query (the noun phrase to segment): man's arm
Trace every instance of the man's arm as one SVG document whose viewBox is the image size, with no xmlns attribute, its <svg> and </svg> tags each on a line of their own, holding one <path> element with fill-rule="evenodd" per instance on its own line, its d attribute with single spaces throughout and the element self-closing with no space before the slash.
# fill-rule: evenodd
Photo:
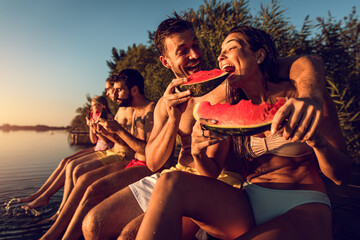
<svg viewBox="0 0 360 240">
<path fill-rule="evenodd" d="M 143 118 L 144 118 L 144 133 L 145 141 L 148 142 L 150 137 L 150 135 L 154 126 L 154 113 L 156 104 L 153 101 L 149 107 L 150 110 L 148 111 L 147 112 Z"/>
<path fill-rule="evenodd" d="M 107 143 L 111 142 L 116 143 L 122 145 L 127 144 L 122 141 L 122 140 L 117 138 L 116 136 L 117 135 L 106 130 L 103 126 L 98 123 L 92 123 L 92 127 L 95 135 L 96 132 L 96 137 Z"/>
<path fill-rule="evenodd" d="M 325 88 L 325 68 L 322 59 L 318 56 L 304 55 L 306 56 L 296 56 L 284 58 L 279 59 L 279 78 L 288 78 L 292 81 L 296 88 L 300 98 L 309 98 L 314 100 L 318 102 L 322 106 L 324 96 Z"/>
<path fill-rule="evenodd" d="M 296 98 L 290 98 L 282 108 L 281 107 L 274 117 L 271 129 L 272 133 L 275 133 L 285 121 L 288 120 L 284 125 L 284 131 L 283 135 L 285 139 L 290 139 L 293 141 L 306 141 L 313 137 L 321 119 L 322 113 L 323 98 L 325 91 L 325 70 L 321 58 L 314 56 L 298 56 L 279 60 L 279 77 L 284 78 L 290 78 L 296 88 L 297 94 Z"/>
<path fill-rule="evenodd" d="M 176 137 L 179 127 L 180 118 L 176 119 L 167 117 L 164 104 L 164 100 L 162 97 L 158 102 L 155 108 L 154 115 L 154 125 L 153 129 L 150 134 L 148 143 L 145 149 L 146 158 L 148 168 L 153 171 L 156 171 L 162 167 L 170 156 L 172 152 L 176 139 Z"/>
<path fill-rule="evenodd" d="M 351 171 L 351 165 L 352 161 L 348 154 L 345 140 L 340 127 L 336 108 L 329 93 L 325 93 L 324 98 L 324 115 L 320 126 L 314 138 L 305 142 L 313 148 L 318 160 L 319 166 L 322 172 L 335 183 L 339 185 L 346 183 Z"/>
<path fill-rule="evenodd" d="M 138 138 L 134 136 L 127 131 L 122 127 L 119 124 L 119 128 L 115 131 L 114 131 L 129 147 L 137 153 L 144 155 L 145 153 L 146 141 Z"/>
<path fill-rule="evenodd" d="M 153 171 L 156 171 L 162 167 L 170 156 L 172 152 L 179 129 L 180 120 L 183 112 L 185 111 L 187 102 L 190 98 L 190 91 L 179 92 L 175 92 L 175 88 L 188 80 L 184 79 L 174 79 L 168 86 L 164 93 L 163 97 L 158 102 L 155 108 L 154 115 L 154 127 L 150 135 L 148 143 L 145 150 L 148 168 Z"/>
<path fill-rule="evenodd" d="M 153 118 L 154 104 L 150 104 L 150 106 L 148 106 L 148 110 L 145 114 L 144 116 L 140 116 L 143 118 L 144 122 L 144 139 L 140 138 L 138 137 L 140 136 L 135 136 L 130 133 L 125 129 L 116 121 L 114 120 L 110 121 L 102 122 L 102 124 L 107 130 L 116 134 L 120 138 L 132 149 L 137 153 L 144 155 L 145 155 L 145 149 L 147 142 L 148 137 L 152 129 L 153 125 Z"/>
</svg>

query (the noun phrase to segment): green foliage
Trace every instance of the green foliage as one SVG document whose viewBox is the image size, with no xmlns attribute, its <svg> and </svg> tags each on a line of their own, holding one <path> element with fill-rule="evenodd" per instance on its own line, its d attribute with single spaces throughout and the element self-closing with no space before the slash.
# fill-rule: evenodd
<svg viewBox="0 0 360 240">
<path fill-rule="evenodd" d="M 91 99 L 90 95 L 86 95 L 86 103 L 82 106 L 76 109 L 76 112 L 77 114 L 71 122 L 70 127 L 70 131 L 88 131 L 89 129 L 86 123 L 86 116 L 88 116 L 91 110 L 90 111 L 91 103 Z"/>
<path fill-rule="evenodd" d="M 335 104 L 337 108 L 340 125 L 346 139 L 346 143 L 352 156 L 358 163 L 359 161 L 358 156 L 360 156 L 359 128 L 359 120 L 360 112 L 358 108 L 356 109 L 353 107 L 356 100 L 356 96 L 354 94 L 350 99 L 347 93 L 349 89 L 344 88 L 340 91 L 338 87 L 341 84 L 334 83 L 329 77 L 327 80 L 328 84 L 328 88 Z"/>
<path fill-rule="evenodd" d="M 270 5 L 266 6 L 261 5 L 261 9 L 257 16 L 254 17 L 253 26 L 257 28 L 261 29 L 265 31 L 272 36 L 273 39 L 277 46 L 278 51 L 280 56 L 289 56 L 293 47 L 294 42 L 295 33 L 294 26 L 289 23 L 287 19 L 284 15 L 285 11 L 277 1 L 273 1 Z"/>
<path fill-rule="evenodd" d="M 159 60 L 159 55 L 156 49 L 153 45 L 147 47 L 141 44 L 136 46 L 135 44 L 131 47 L 129 47 L 126 53 L 121 61 L 117 62 L 116 68 L 118 72 L 122 70 L 122 69 L 131 68 L 138 70 L 142 74 L 145 79 L 145 95 L 150 99 L 156 101 L 162 96 L 164 90 L 170 81 L 174 78 L 172 72 L 164 67 Z"/>
<path fill-rule="evenodd" d="M 231 28 L 240 25 L 249 25 L 262 29 L 271 34 L 278 48 L 280 56 L 289 56 L 307 54 L 314 54 L 323 58 L 326 68 L 327 87 L 336 105 L 339 115 L 341 127 L 346 138 L 351 155 L 357 160 L 359 156 L 360 134 L 360 95 L 357 93 L 360 89 L 360 27 L 359 18 L 354 7 L 351 13 L 340 21 L 336 21 L 330 14 L 327 19 L 318 18 L 315 23 L 306 17 L 300 31 L 296 30 L 294 25 L 289 22 L 286 16 L 286 9 L 283 8 L 278 0 L 273 0 L 267 7 L 261 4 L 259 13 L 251 15 L 247 0 L 218 1 L 214 0 L 206 0 L 197 10 L 189 9 L 181 13 L 185 19 L 192 22 L 202 50 L 204 69 L 210 69 L 218 67 L 217 57 L 220 52 L 221 44 L 227 33 Z M 126 68 L 134 68 L 141 72 L 145 79 L 145 89 L 147 97 L 155 101 L 161 97 L 168 84 L 174 77 L 171 71 L 163 67 L 159 59 L 159 55 L 153 43 L 154 32 L 149 31 L 149 45 L 134 45 L 125 50 L 112 49 L 111 60 L 106 62 L 110 69 L 110 74 Z M 77 116 L 72 122 L 81 122 L 81 117 Z M 84 111 L 80 107 L 79 112 Z"/>
<path fill-rule="evenodd" d="M 114 47 L 113 46 L 111 53 L 112 51 L 112 60 L 105 61 L 110 70 L 110 75 L 116 73 L 116 66 L 119 61 L 122 61 L 125 55 L 126 54 L 124 50 L 119 50 L 119 51 Z"/>
<path fill-rule="evenodd" d="M 335 21 L 329 12 L 329 18 L 326 20 L 322 18 L 317 19 L 318 23 L 316 26 L 319 30 L 313 39 L 314 45 L 314 51 L 317 55 L 321 56 L 324 61 L 326 68 L 326 76 L 329 90 L 337 108 L 341 126 L 347 142 L 346 143 L 353 158 L 359 162 L 360 144 L 360 97 L 358 93 L 360 89 L 360 23 L 354 7 L 353 10 L 348 17 L 344 17 L 342 21 Z"/>
<path fill-rule="evenodd" d="M 247 4 L 244 0 L 222 3 L 224 2 L 218 2 L 214 0 L 208 1 L 205 0 L 203 5 L 195 12 L 193 9 L 189 9 L 189 11 L 184 14 L 184 18 L 193 23 L 195 33 L 198 38 L 200 47 L 202 51 L 205 69 L 212 69 L 218 67 L 218 63 L 217 58 L 220 52 L 222 42 L 229 30 L 238 25 L 250 23 L 251 17 L 247 8 Z"/>
</svg>

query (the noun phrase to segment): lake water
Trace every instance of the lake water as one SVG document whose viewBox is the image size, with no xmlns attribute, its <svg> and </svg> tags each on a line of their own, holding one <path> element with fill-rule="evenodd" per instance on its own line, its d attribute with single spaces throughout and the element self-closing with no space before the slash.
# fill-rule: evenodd
<svg viewBox="0 0 360 240">
<path fill-rule="evenodd" d="M 15 198 L 28 196 L 36 192 L 49 176 L 59 163 L 61 159 L 72 154 L 81 148 L 77 146 L 70 146 L 67 139 L 68 135 L 66 131 L 48 131 L 44 132 L 28 131 L 16 131 L 4 132 L 0 130 L 0 240 L 21 239 L 38 239 L 50 226 L 46 224 L 41 225 L 36 223 L 41 220 L 50 217 L 56 212 L 62 197 L 62 189 L 50 199 L 50 203 L 46 206 L 36 209 L 36 211 L 26 211 L 21 209 L 21 205 L 15 201 Z"/>
</svg>

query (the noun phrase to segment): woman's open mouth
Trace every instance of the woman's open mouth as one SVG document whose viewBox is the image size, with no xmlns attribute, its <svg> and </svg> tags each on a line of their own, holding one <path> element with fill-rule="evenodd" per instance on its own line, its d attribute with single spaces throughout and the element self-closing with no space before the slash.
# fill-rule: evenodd
<svg viewBox="0 0 360 240">
<path fill-rule="evenodd" d="M 234 72 L 235 70 L 235 66 L 227 64 L 226 64 L 222 66 L 221 69 L 223 71 L 230 73 L 230 74 Z"/>
</svg>

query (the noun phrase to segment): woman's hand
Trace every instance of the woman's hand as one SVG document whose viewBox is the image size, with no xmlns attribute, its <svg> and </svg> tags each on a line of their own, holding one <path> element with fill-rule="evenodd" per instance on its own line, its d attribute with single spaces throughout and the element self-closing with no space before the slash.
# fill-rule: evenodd
<svg viewBox="0 0 360 240">
<path fill-rule="evenodd" d="M 88 116 L 85 117 L 86 121 L 86 123 L 89 127 L 90 125 L 90 120 Z"/>
<path fill-rule="evenodd" d="M 96 124 L 97 126 L 97 124 L 93 122 L 89 122 L 89 126 L 90 132 L 93 132 L 91 133 L 96 134 L 97 130 Z"/>
<path fill-rule="evenodd" d="M 200 119 L 200 121 L 196 121 L 192 131 L 191 152 L 194 157 L 200 155 L 203 150 L 210 146 L 220 142 L 227 138 L 227 136 L 224 136 L 215 132 L 208 130 L 205 129 L 203 125 L 206 124 L 212 124 L 216 123 L 216 120 L 212 120 Z"/>
<path fill-rule="evenodd" d="M 96 133 L 103 134 L 103 132 L 106 130 L 98 123 L 92 123 L 92 127 L 95 131 Z"/>
</svg>

